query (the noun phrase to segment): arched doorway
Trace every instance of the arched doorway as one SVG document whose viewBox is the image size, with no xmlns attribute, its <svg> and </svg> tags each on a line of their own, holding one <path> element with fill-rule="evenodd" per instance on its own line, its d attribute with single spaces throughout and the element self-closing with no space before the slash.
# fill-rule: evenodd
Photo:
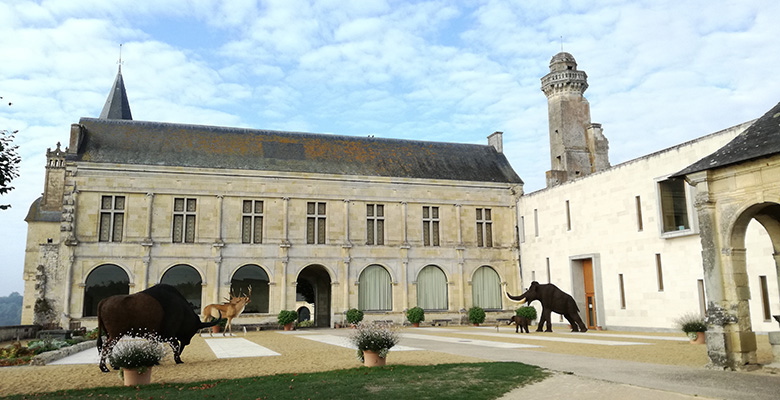
<svg viewBox="0 0 780 400">
<path fill-rule="evenodd" d="M 243 313 L 269 313 L 269 279 L 267 274 L 264 269 L 257 265 L 249 264 L 241 267 L 235 272 L 231 280 L 231 292 L 237 295 L 240 293 L 248 294 L 250 285 L 252 290 L 250 301 L 246 306 Z"/>
<path fill-rule="evenodd" d="M 331 321 L 331 280 L 330 275 L 325 267 L 321 265 L 311 265 L 304 268 L 298 275 L 296 289 L 296 300 L 304 301 L 313 305 L 313 322 L 315 327 L 330 327 Z"/>
<path fill-rule="evenodd" d="M 162 277 L 160 283 L 168 284 L 176 288 L 185 298 L 196 313 L 200 315 L 201 307 L 202 279 L 200 275 L 196 269 L 186 264 L 179 264 L 172 267 L 165 272 Z"/>
<path fill-rule="evenodd" d="M 114 295 L 123 294 L 129 294 L 129 278 L 125 270 L 116 265 L 110 264 L 105 264 L 97 267 L 90 272 L 85 281 L 85 287 L 83 309 L 83 317 L 97 316 L 97 306 L 101 300 Z"/>
</svg>

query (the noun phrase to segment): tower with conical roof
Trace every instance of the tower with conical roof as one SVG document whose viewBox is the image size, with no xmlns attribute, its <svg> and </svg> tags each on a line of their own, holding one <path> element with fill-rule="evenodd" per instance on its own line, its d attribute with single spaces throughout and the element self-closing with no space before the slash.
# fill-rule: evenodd
<svg viewBox="0 0 780 400">
<path fill-rule="evenodd" d="M 582 94 L 588 87 L 586 72 L 577 70 L 577 62 L 571 54 L 561 51 L 551 59 L 549 73 L 541 79 L 541 89 L 548 98 L 548 117 L 551 159 L 551 170 L 546 173 L 547 187 L 551 187 L 604 169 L 609 168 L 608 151 L 608 141 L 602 132 L 601 125 L 590 121 L 589 103 Z"/>
<path fill-rule="evenodd" d="M 121 71 L 121 65 L 119 65 L 118 72 L 111 90 L 108 96 L 105 104 L 99 117 L 101 119 L 115 119 L 132 120 L 131 112 L 125 88 Z"/>
</svg>

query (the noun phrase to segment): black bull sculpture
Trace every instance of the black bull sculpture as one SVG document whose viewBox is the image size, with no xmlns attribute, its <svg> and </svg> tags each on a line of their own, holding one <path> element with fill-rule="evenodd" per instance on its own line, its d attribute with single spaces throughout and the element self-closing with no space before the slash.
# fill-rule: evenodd
<svg viewBox="0 0 780 400">
<path fill-rule="evenodd" d="M 546 332 L 552 332 L 552 326 L 550 316 L 552 311 L 564 316 L 571 326 L 573 332 L 586 332 L 588 329 L 579 315 L 579 310 L 575 300 L 571 296 L 552 284 L 540 284 L 534 280 L 527 291 L 519 296 L 513 296 L 506 292 L 509 299 L 523 303 L 530 303 L 535 300 L 539 300 L 542 304 L 543 309 L 538 323 L 537 332 L 542 331 L 545 322 L 547 326 Z"/>
<path fill-rule="evenodd" d="M 97 348 L 100 354 L 100 369 L 104 372 L 108 372 L 105 361 L 116 343 L 123 336 L 145 336 L 153 333 L 172 347 L 175 363 L 182 363 L 180 356 L 185 346 L 189 344 L 193 335 L 200 329 L 216 325 L 221 322 L 221 312 L 219 319 L 203 324 L 182 294 L 172 286 L 165 284 L 158 284 L 138 293 L 127 295 L 115 295 L 102 300 L 98 305 L 98 329 Z M 108 337 L 103 347 L 102 333 L 106 333 Z"/>
</svg>

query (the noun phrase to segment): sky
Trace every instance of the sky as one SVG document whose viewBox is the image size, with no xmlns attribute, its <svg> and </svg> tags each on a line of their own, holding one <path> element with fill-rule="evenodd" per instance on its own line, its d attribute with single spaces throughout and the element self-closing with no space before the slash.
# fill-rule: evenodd
<svg viewBox="0 0 780 400">
<path fill-rule="evenodd" d="M 562 50 L 571 53 L 588 76 L 587 97 L 593 122 L 601 123 L 609 143 L 612 166 L 759 117 L 780 101 L 780 23 L 780 2 L 773 0 L 591 0 L 405 1 L 381 0 L 263 1 L 239 0 L 77 0 L 43 1 L 0 0 L 0 129 L 19 130 L 15 142 L 23 159 L 14 190 L 0 198 L 0 203 L 13 207 L 0 213 L 0 296 L 23 291 L 23 265 L 27 226 L 24 220 L 30 205 L 43 191 L 46 149 L 68 141 L 70 125 L 83 117 L 98 117 L 116 75 L 121 52 L 122 71 L 134 120 L 140 120 L 419 140 L 485 144 L 493 131 L 503 131 L 504 153 L 530 193 L 543 188 L 550 164 L 546 98 L 540 89 L 540 78 L 549 72 L 550 58 Z"/>
</svg>

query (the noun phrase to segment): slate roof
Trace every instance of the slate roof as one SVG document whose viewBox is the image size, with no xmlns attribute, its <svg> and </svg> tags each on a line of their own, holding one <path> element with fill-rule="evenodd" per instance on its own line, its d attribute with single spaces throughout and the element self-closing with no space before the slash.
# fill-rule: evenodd
<svg viewBox="0 0 780 400">
<path fill-rule="evenodd" d="M 682 177 L 688 174 L 723 167 L 780 153 L 780 102 L 730 142 L 721 148 L 672 176 L 673 177 Z"/>
<path fill-rule="evenodd" d="M 132 120 L 131 112 L 121 72 L 121 65 L 120 65 L 113 85 L 102 110 L 100 117 L 102 119 L 119 119 Z"/>
<path fill-rule="evenodd" d="M 371 176 L 511 183 L 523 183 L 504 156 L 489 145 L 462 144 L 276 131 L 123 120 L 82 118 L 80 122 L 84 129 L 84 135 L 76 153 L 68 156 L 68 160 L 106 163 L 236 169 Z"/>
<path fill-rule="evenodd" d="M 45 211 L 41 209 L 41 204 L 43 197 L 41 196 L 34 201 L 29 208 L 28 213 L 24 220 L 27 222 L 60 222 L 62 215 L 62 211 Z"/>
</svg>

